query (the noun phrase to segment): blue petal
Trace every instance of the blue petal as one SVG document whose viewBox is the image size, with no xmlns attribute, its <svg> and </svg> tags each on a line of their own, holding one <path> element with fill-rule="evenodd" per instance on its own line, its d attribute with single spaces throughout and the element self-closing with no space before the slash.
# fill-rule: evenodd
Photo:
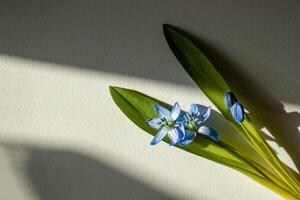
<svg viewBox="0 0 300 200">
<path fill-rule="evenodd" d="M 198 105 L 196 104 L 191 104 L 189 111 L 190 114 L 193 115 L 197 115 L 198 111 L 199 113 Z"/>
<path fill-rule="evenodd" d="M 213 128 L 205 126 L 201 126 L 198 130 L 198 133 L 201 134 L 205 135 L 211 138 L 212 139 L 217 142 L 220 141 L 218 134 Z"/>
<path fill-rule="evenodd" d="M 206 121 L 209 117 L 211 113 L 211 107 L 210 106 L 206 108 L 200 112 L 199 116 L 199 120 L 203 122 Z"/>
<path fill-rule="evenodd" d="M 230 110 L 232 115 L 232 116 L 236 122 L 241 123 L 244 119 L 244 109 L 242 105 L 240 103 L 236 102 L 231 108 Z"/>
<path fill-rule="evenodd" d="M 158 117 L 165 118 L 169 119 L 170 117 L 170 111 L 167 109 L 163 107 L 156 104 L 154 104 L 154 108 L 155 112 L 160 116 Z"/>
<path fill-rule="evenodd" d="M 185 131 L 184 126 L 185 125 L 181 124 L 179 126 L 175 128 L 178 134 L 178 136 L 179 140 L 183 139 L 185 136 Z"/>
<path fill-rule="evenodd" d="M 185 118 L 186 113 L 181 113 L 177 119 L 176 122 L 179 124 L 184 124 L 186 119 Z"/>
<path fill-rule="evenodd" d="M 172 119 L 175 120 L 179 117 L 181 109 L 180 108 L 179 104 L 176 102 L 173 107 L 171 113 L 172 114 L 170 114 Z"/>
<path fill-rule="evenodd" d="M 170 145 L 173 146 L 178 143 L 179 139 L 179 132 L 178 134 L 179 130 L 178 132 L 179 129 L 173 128 L 175 129 L 172 129 L 168 131 L 168 135 L 170 139 Z"/>
<path fill-rule="evenodd" d="M 231 92 L 227 92 L 226 94 L 225 92 L 224 99 L 224 103 L 227 110 L 230 110 L 233 105 L 237 102 L 237 100 L 233 93 Z"/>
<path fill-rule="evenodd" d="M 159 129 L 162 124 L 161 118 L 151 118 L 146 121 L 147 125 L 148 125 L 153 128 L 158 129 Z"/>
<path fill-rule="evenodd" d="M 183 138 L 179 141 L 179 145 L 184 146 L 185 146 L 191 143 L 196 137 L 196 133 L 188 131 L 189 130 L 185 130 L 185 133 L 184 138 Z"/>
<path fill-rule="evenodd" d="M 166 136 L 168 131 L 164 129 L 160 129 L 156 135 L 155 135 L 150 144 L 153 145 L 157 144 L 159 142 Z"/>
</svg>

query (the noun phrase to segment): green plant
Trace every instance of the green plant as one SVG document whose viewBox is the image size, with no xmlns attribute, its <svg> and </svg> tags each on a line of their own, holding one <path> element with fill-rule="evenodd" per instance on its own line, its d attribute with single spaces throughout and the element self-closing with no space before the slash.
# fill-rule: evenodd
<svg viewBox="0 0 300 200">
<path fill-rule="evenodd" d="M 242 173 L 272 190 L 286 199 L 300 199 L 300 188 L 299 175 L 287 167 L 277 156 L 261 134 L 255 127 L 247 113 L 245 113 L 242 104 L 240 104 L 230 88 L 223 78 L 214 67 L 208 59 L 186 35 L 177 29 L 169 25 L 164 25 L 163 30 L 167 41 L 173 53 L 186 71 L 209 99 L 218 109 L 231 125 L 235 128 L 236 132 L 244 138 L 247 142 L 267 164 L 263 165 L 260 164 L 245 155 L 236 148 L 229 145 L 218 139 L 217 134 L 210 130 L 203 135 L 198 129 L 194 129 L 194 134 L 199 135 L 196 137 L 190 137 L 191 140 L 184 144 L 184 136 L 193 131 L 184 121 L 175 119 L 165 126 L 166 131 L 176 129 L 174 138 L 170 132 L 170 139 L 165 137 L 159 138 L 167 142 L 171 140 L 171 144 L 181 149 L 186 151 L 219 163 L 236 170 Z M 110 91 L 112 98 L 124 114 L 139 127 L 152 135 L 156 135 L 156 130 L 148 126 L 145 122 L 156 117 L 158 112 L 153 111 L 153 105 L 158 105 L 171 111 L 172 107 L 166 103 L 136 91 L 119 87 L 114 87 L 110 86 Z M 164 118 L 156 118 L 158 125 L 154 125 L 159 131 L 162 126 Z M 186 117 L 186 111 L 181 114 Z M 165 132 L 164 136 L 169 132 Z"/>
</svg>

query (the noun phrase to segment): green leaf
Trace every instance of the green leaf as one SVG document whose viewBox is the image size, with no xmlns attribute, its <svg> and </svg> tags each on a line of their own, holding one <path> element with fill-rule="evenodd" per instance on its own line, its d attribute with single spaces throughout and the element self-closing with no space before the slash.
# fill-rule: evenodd
<svg viewBox="0 0 300 200">
<path fill-rule="evenodd" d="M 300 194 L 300 184 L 296 177 L 293 175 L 279 159 L 270 147 L 265 140 L 255 128 L 252 123 L 249 117 L 246 114 L 245 120 L 240 124 L 235 122 L 231 115 L 227 110 L 224 104 L 224 94 L 231 91 L 231 90 L 225 81 L 205 55 L 204 55 L 194 43 L 186 37 L 184 33 L 176 28 L 169 25 L 164 25 L 163 28 L 166 39 L 171 49 L 182 66 L 195 82 L 229 122 L 237 131 L 257 152 L 272 168 L 282 180 L 284 180 L 295 192 Z"/>
<path fill-rule="evenodd" d="M 231 150 L 225 143 L 217 143 L 211 140 L 201 136 L 198 136 L 190 145 L 182 147 L 177 145 L 176 147 L 191 153 L 219 163 L 236 170 L 244 174 L 269 188 L 283 197 L 291 199 L 296 199 L 295 196 L 287 191 L 284 184 L 277 180 L 273 181 L 265 176 L 263 175 L 269 172 L 262 167 L 243 157 L 240 153 L 235 150 Z M 118 87 L 111 87 L 109 88 L 112 97 L 114 101 L 123 113 L 140 128 L 152 135 L 156 135 L 156 130 L 149 127 L 145 122 L 147 119 L 155 117 L 157 116 L 153 109 L 153 105 L 156 104 L 163 106 L 170 110 L 171 106 L 161 101 L 136 91 Z M 163 141 L 169 142 L 168 138 Z M 275 183 L 276 181 L 280 184 Z"/>
<path fill-rule="evenodd" d="M 156 134 L 157 130 L 153 129 L 146 125 L 145 121 L 150 118 L 156 117 L 156 114 L 153 109 L 153 105 L 156 104 L 163 106 L 170 109 L 171 106 L 163 102 L 146 95 L 139 92 L 123 88 L 117 87 L 110 87 L 110 92 L 113 99 L 117 105 L 126 116 L 139 127 L 145 131 L 152 135 Z M 217 143 L 212 140 L 199 136 L 189 145 L 184 147 L 178 146 L 180 148 L 191 153 L 201 156 L 239 170 L 246 170 L 250 172 L 258 175 L 258 173 L 250 167 L 245 164 L 245 162 L 239 159 L 233 155 Z M 168 142 L 167 136 L 164 141 Z"/>
<path fill-rule="evenodd" d="M 242 131 L 242 129 L 234 120 L 231 115 L 227 110 L 224 104 L 224 94 L 231 91 L 231 90 L 225 81 L 205 55 L 201 52 L 197 46 L 192 42 L 180 31 L 176 28 L 172 26 L 168 25 L 164 25 L 163 29 L 165 37 L 172 51 L 175 55 L 178 60 L 186 71 L 194 81 L 202 90 L 205 94 L 225 117 L 238 131 Z"/>
</svg>

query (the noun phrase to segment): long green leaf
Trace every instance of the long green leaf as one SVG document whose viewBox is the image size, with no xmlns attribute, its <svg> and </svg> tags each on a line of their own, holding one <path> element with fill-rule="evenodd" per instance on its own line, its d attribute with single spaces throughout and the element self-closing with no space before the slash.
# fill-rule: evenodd
<svg viewBox="0 0 300 200">
<path fill-rule="evenodd" d="M 117 105 L 129 119 L 142 129 L 152 135 L 156 134 L 157 130 L 153 129 L 146 125 L 145 121 L 150 118 L 156 117 L 156 114 L 153 109 L 153 105 L 156 104 L 169 108 L 171 107 L 170 105 L 146 95 L 139 92 L 123 88 L 117 87 L 110 87 L 110 92 L 113 99 Z M 209 139 L 201 137 L 197 137 L 194 142 L 189 145 L 184 147 L 178 146 L 180 148 L 184 150 L 192 153 L 229 166 L 233 166 L 236 168 L 248 170 L 252 173 L 256 173 L 254 170 L 244 164 L 244 161 L 242 161 L 237 158 L 223 148 L 217 143 Z M 168 142 L 167 136 L 164 141 Z"/>
<path fill-rule="evenodd" d="M 232 126 L 239 131 L 243 132 L 241 127 L 235 122 L 231 115 L 227 110 L 224 104 L 224 94 L 231 91 L 228 85 L 212 64 L 208 59 L 199 49 L 196 45 L 192 42 L 180 31 L 176 28 L 172 26 L 168 25 L 164 25 L 163 28 L 165 37 L 172 51 L 175 55 L 178 60 L 186 71 L 194 81 L 202 90 L 205 94 L 215 105 L 225 118 L 230 122 Z"/>
<path fill-rule="evenodd" d="M 237 152 L 235 153 L 236 150 L 231 150 L 222 143 L 217 143 L 209 139 L 199 136 L 189 145 L 184 147 L 176 146 L 181 149 L 191 153 L 208 159 L 219 163 L 229 167 L 238 171 L 248 176 L 254 180 L 264 185 L 280 195 L 284 197 L 288 197 L 290 199 L 296 199 L 296 197 L 292 194 L 287 191 L 285 185 L 279 181 L 273 181 L 269 179 L 264 176 L 265 172 L 267 173 L 269 172 L 260 166 L 256 166 L 256 163 L 252 163 L 252 161 L 248 160 L 241 155 Z M 156 114 L 153 109 L 153 105 L 156 104 L 166 107 L 170 109 L 171 107 L 170 105 L 151 97 L 136 91 L 118 87 L 110 87 L 110 92 L 113 99 L 117 105 L 126 116 L 133 122 L 142 129 L 152 135 L 156 135 L 156 130 L 151 128 L 145 124 L 145 121 L 156 116 Z M 164 139 L 165 142 L 169 142 L 168 139 Z"/>
<path fill-rule="evenodd" d="M 244 121 L 241 125 L 235 122 L 230 113 L 226 109 L 224 102 L 224 93 L 231 91 L 231 90 L 225 81 L 205 55 L 198 48 L 186 35 L 176 28 L 169 25 L 164 25 L 164 34 L 171 49 L 182 66 L 206 95 L 215 105 L 229 122 L 237 131 L 257 152 L 273 169 L 277 174 L 281 178 L 297 193 L 300 194 L 300 188 L 298 180 L 294 176 L 279 159 L 264 139 L 254 127 L 249 117 L 246 117 Z"/>
</svg>

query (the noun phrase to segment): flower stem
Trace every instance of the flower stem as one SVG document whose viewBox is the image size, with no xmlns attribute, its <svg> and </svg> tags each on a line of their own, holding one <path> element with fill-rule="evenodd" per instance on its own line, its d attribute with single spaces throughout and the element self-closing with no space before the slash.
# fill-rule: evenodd
<svg viewBox="0 0 300 200">
<path fill-rule="evenodd" d="M 282 180 L 275 176 L 270 172 L 266 169 L 254 161 L 242 155 L 236 150 L 234 148 L 223 142 L 220 142 L 219 145 L 225 149 L 230 153 L 236 157 L 241 160 L 247 165 L 254 169 L 256 171 L 263 176 L 258 176 L 246 171 L 243 171 L 244 174 L 251 177 L 252 178 L 256 181 L 267 187 L 278 194 L 286 199 L 300 199 L 300 195 L 296 193 L 292 190 L 291 192 L 291 187 L 284 182 L 282 182 Z"/>
<path fill-rule="evenodd" d="M 247 119 L 241 125 L 242 128 L 248 137 L 248 141 L 250 144 L 258 153 L 272 168 L 281 179 L 285 181 L 296 194 L 300 195 L 300 184 L 299 182 L 289 170 L 287 169 L 276 155 L 268 144 L 262 136 L 257 132 L 250 119 L 246 114 Z"/>
</svg>

